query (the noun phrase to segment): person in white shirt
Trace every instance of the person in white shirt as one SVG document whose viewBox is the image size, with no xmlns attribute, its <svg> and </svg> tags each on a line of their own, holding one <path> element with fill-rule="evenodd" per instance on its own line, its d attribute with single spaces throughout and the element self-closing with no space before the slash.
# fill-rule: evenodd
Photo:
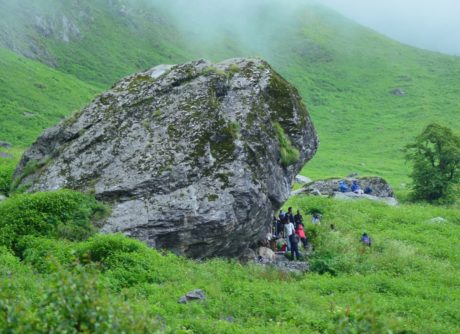
<svg viewBox="0 0 460 334">
<path fill-rule="evenodd" d="M 284 230 L 285 234 L 286 242 L 287 240 L 287 250 L 291 250 L 291 246 L 290 237 L 294 232 L 295 234 L 295 228 L 293 223 L 292 222 L 288 222 L 290 223 L 285 224 Z"/>
</svg>

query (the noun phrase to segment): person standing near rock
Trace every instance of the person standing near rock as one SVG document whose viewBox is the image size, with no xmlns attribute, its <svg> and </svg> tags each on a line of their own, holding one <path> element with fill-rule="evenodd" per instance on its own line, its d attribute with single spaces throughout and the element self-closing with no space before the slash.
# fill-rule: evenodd
<svg viewBox="0 0 460 334">
<path fill-rule="evenodd" d="M 299 237 L 296 233 L 292 233 L 289 237 L 289 239 L 291 247 L 291 254 L 292 260 L 299 260 L 300 258 L 299 250 L 298 249 Z"/>
<path fill-rule="evenodd" d="M 292 211 L 292 207 L 289 207 L 288 210 L 287 214 L 288 220 L 288 222 L 290 222 L 294 224 L 295 224 L 295 219 Z"/>
<path fill-rule="evenodd" d="M 285 238 L 286 238 L 288 246 L 287 245 L 288 250 L 291 250 L 292 245 L 291 244 L 291 237 L 294 233 L 295 235 L 295 228 L 293 223 L 292 222 L 288 222 L 285 226 L 284 230 L 285 234 Z"/>
<path fill-rule="evenodd" d="M 303 219 L 302 215 L 301 215 L 299 210 L 297 210 L 297 212 L 295 216 L 294 217 L 296 229 L 297 229 L 297 228 L 299 224 L 303 224 Z"/>
<path fill-rule="evenodd" d="M 284 228 L 287 223 L 288 218 L 287 217 L 286 213 L 282 210 L 281 209 L 279 214 L 280 228 L 279 233 L 281 236 L 284 232 Z"/>
<path fill-rule="evenodd" d="M 302 222 L 301 222 L 297 225 L 296 229 L 296 233 L 299 237 L 303 245 L 305 250 L 307 247 L 307 238 L 304 230 L 304 226 Z"/>
</svg>

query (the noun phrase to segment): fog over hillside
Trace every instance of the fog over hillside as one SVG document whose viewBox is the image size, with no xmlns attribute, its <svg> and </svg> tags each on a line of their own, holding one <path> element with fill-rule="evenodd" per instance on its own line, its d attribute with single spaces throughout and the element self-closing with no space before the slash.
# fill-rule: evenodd
<svg viewBox="0 0 460 334">
<path fill-rule="evenodd" d="M 247 23 L 256 21 L 259 14 L 274 8 L 269 8 L 268 4 L 277 8 L 273 15 L 272 28 L 267 25 L 267 29 L 276 29 L 276 25 L 283 19 L 287 21 L 299 5 L 314 2 L 325 5 L 362 24 L 401 42 L 418 47 L 450 54 L 460 55 L 460 21 L 457 16 L 460 11 L 460 1 L 456 0 L 312 0 L 290 0 L 286 1 L 274 0 L 253 0 L 249 1 L 235 0 L 197 0 L 193 1 L 177 0 L 167 2 L 156 0 L 150 0 L 172 11 L 185 30 L 194 34 L 210 37 L 209 32 L 217 32 L 224 27 L 230 27 L 246 41 L 250 38 L 254 31 Z M 199 32 L 200 27 L 204 29 Z"/>
<path fill-rule="evenodd" d="M 460 8 L 460 1 L 456 0 L 341 0 L 318 0 L 318 2 L 329 6 L 344 15 L 355 20 L 360 23 L 399 41 L 418 47 L 450 54 L 460 55 L 460 22 L 459 18 Z"/>
</svg>

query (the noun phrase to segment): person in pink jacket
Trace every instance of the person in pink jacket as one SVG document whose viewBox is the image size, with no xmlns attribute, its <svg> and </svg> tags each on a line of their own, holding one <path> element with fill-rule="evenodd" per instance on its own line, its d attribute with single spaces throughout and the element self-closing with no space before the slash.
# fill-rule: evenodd
<svg viewBox="0 0 460 334">
<path fill-rule="evenodd" d="M 297 224 L 296 233 L 300 238 L 305 249 L 307 246 L 307 238 L 304 230 L 304 226 L 301 222 Z"/>
</svg>

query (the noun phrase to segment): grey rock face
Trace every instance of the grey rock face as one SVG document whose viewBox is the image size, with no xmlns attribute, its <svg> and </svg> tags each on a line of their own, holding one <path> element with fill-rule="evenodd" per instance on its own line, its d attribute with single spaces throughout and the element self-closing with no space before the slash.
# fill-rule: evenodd
<svg viewBox="0 0 460 334">
<path fill-rule="evenodd" d="M 233 59 L 215 65 L 203 60 L 175 66 L 161 66 L 127 77 L 97 98 L 87 107 L 73 117 L 46 131 L 24 155 L 15 174 L 21 185 L 30 185 L 30 191 L 41 191 L 68 188 L 94 193 L 96 197 L 112 206 L 112 213 L 103 228 L 102 232 L 120 232 L 144 241 L 152 247 L 170 249 L 176 253 L 198 258 L 214 256 L 237 256 L 251 244 L 259 240 L 270 227 L 272 212 L 278 209 L 289 196 L 291 184 L 301 167 L 313 156 L 317 148 L 318 140 L 307 111 L 296 89 L 279 76 L 266 62 L 256 59 Z M 31 166 L 35 166 L 35 173 L 30 174 Z"/>
</svg>

